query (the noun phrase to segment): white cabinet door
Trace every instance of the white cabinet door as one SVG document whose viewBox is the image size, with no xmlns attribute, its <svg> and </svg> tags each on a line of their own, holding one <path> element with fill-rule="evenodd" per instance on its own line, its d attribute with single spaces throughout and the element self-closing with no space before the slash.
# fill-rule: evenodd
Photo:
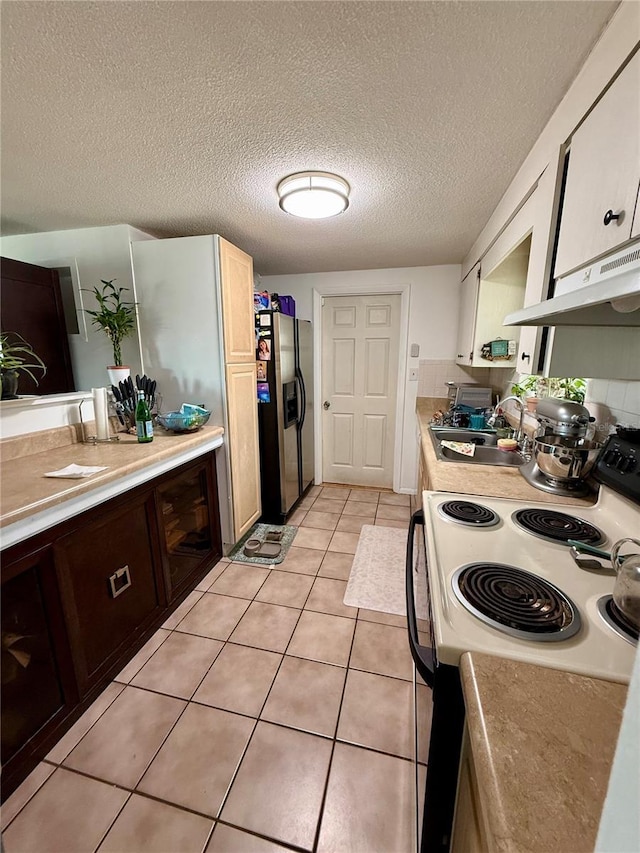
<svg viewBox="0 0 640 853">
<path fill-rule="evenodd" d="M 232 483 L 232 498 L 234 522 L 234 541 L 238 541 L 257 519 L 261 513 L 261 491 L 256 384 L 256 367 L 255 360 L 250 364 L 236 364 L 226 366 L 227 403 L 228 407 L 228 432 L 225 438 L 229 452 Z"/>
<path fill-rule="evenodd" d="M 640 52 L 631 60 L 572 137 L 565 195 L 562 211 L 558 248 L 554 274 L 556 278 L 584 265 L 628 240 L 631 236 L 632 222 L 640 175 Z M 620 217 L 606 223 L 608 210 Z"/>
<path fill-rule="evenodd" d="M 456 360 L 459 365 L 472 365 L 474 346 L 476 318 L 480 280 L 480 264 L 477 264 L 468 274 L 461 284 L 461 296 Z"/>
<path fill-rule="evenodd" d="M 226 363 L 255 363 L 255 342 L 253 296 L 253 269 L 251 257 L 224 239 L 219 237 L 219 246 L 222 306 L 223 310 L 224 349 Z"/>
</svg>

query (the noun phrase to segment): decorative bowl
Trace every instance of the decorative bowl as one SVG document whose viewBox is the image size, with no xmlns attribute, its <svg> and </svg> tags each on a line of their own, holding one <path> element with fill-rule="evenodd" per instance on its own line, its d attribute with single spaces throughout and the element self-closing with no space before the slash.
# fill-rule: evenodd
<svg viewBox="0 0 640 853">
<path fill-rule="evenodd" d="M 176 432 L 188 432 L 195 431 L 207 423 L 211 415 L 211 411 L 197 407 L 185 407 L 186 411 L 175 411 L 157 415 L 157 420 L 160 425 L 166 429 Z"/>
</svg>

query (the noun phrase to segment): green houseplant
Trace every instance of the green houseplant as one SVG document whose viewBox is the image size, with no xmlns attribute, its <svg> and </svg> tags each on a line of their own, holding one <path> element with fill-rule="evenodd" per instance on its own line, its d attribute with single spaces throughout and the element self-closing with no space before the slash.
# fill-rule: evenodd
<svg viewBox="0 0 640 853">
<path fill-rule="evenodd" d="M 122 355 L 121 348 L 122 340 L 132 334 L 136 326 L 135 303 L 123 300 L 122 295 L 129 288 L 115 287 L 114 279 L 109 281 L 101 280 L 102 288 L 95 287 L 90 291 L 94 296 L 98 304 L 98 310 L 84 309 L 91 318 L 91 323 L 106 334 L 113 348 L 113 365 L 107 366 L 112 384 L 117 385 L 119 380 L 126 378 L 130 372 L 129 367 L 122 364 Z"/>
<path fill-rule="evenodd" d="M 31 346 L 18 332 L 1 332 L 0 337 L 0 373 L 2 381 L 1 394 L 1 399 L 17 399 L 17 393 L 20 371 L 26 372 L 38 386 L 38 381 L 32 370 L 41 370 L 43 377 L 46 373 L 46 367 L 42 360 L 33 350 Z"/>
<path fill-rule="evenodd" d="M 513 394 L 519 397 L 522 401 L 527 403 L 528 408 L 534 409 L 540 397 L 547 396 L 565 399 L 582 404 L 584 401 L 586 389 L 586 381 L 581 378 L 547 378 L 534 375 L 521 377 L 520 382 L 513 384 L 511 390 Z"/>
</svg>

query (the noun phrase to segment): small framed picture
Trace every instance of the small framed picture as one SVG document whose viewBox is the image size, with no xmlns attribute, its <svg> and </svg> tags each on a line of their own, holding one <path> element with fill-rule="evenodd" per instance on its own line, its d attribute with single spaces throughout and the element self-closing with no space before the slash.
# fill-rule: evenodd
<svg viewBox="0 0 640 853">
<path fill-rule="evenodd" d="M 259 403 L 270 403 L 270 394 L 269 387 L 268 383 L 258 382 L 257 385 L 257 395 Z"/>
<path fill-rule="evenodd" d="M 267 378 L 267 367 L 265 361 L 256 361 L 257 377 L 257 382 L 266 382 Z"/>
<path fill-rule="evenodd" d="M 258 361 L 266 361 L 271 360 L 271 340 L 261 337 L 258 342 Z"/>
</svg>

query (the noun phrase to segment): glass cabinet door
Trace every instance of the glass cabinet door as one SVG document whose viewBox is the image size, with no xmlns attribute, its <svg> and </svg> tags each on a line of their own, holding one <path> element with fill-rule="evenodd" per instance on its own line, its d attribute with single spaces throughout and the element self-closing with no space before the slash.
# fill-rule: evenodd
<svg viewBox="0 0 640 853">
<path fill-rule="evenodd" d="M 164 536 L 170 588 L 169 594 L 171 599 L 178 589 L 213 553 L 215 546 L 213 535 L 206 466 L 202 466 L 184 472 L 158 488 L 158 494 L 162 526 Z"/>
</svg>

